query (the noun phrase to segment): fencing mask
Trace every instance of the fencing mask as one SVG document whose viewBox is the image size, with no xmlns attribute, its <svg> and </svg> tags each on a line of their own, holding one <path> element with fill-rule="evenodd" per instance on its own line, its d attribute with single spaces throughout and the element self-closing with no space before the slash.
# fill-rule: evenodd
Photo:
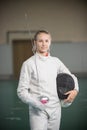
<svg viewBox="0 0 87 130">
<path fill-rule="evenodd" d="M 57 93 L 62 105 L 62 107 L 68 107 L 68 106 L 72 104 L 70 103 L 64 103 L 64 99 L 67 99 L 68 95 L 65 95 L 65 93 L 74 89 L 75 84 L 73 79 L 72 76 L 66 73 L 61 73 L 57 75 L 57 80 L 56 78 L 57 86 Z"/>
</svg>

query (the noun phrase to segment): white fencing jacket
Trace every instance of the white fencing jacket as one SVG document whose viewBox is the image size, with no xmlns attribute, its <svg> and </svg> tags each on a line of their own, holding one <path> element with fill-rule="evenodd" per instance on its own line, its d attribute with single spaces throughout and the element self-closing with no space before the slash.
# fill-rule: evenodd
<svg viewBox="0 0 87 130">
<path fill-rule="evenodd" d="M 54 107 L 58 105 L 59 99 L 57 94 L 56 83 L 56 78 L 58 73 L 60 73 L 64 72 L 70 74 L 73 78 L 75 82 L 75 88 L 78 92 L 79 88 L 78 85 L 78 81 L 76 77 L 72 74 L 71 73 L 68 69 L 58 58 L 50 56 L 51 55 L 45 56 L 43 56 L 37 53 L 31 57 L 23 63 L 21 70 L 19 82 L 17 90 L 17 93 L 19 97 L 23 102 L 41 110 L 44 110 L 46 105 L 49 107 Z M 43 105 L 40 101 L 40 96 L 47 96 L 49 98 L 49 102 L 45 105 Z"/>
</svg>

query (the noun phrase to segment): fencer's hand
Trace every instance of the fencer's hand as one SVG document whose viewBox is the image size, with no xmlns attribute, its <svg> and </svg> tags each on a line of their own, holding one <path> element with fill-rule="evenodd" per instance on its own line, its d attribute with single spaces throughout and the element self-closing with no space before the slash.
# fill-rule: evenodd
<svg viewBox="0 0 87 130">
<path fill-rule="evenodd" d="M 68 95 L 67 99 L 64 100 L 64 102 L 68 102 L 72 103 L 77 95 L 78 93 L 78 91 L 74 89 L 75 90 L 72 90 L 64 94 L 67 95 L 68 93 L 69 97 Z"/>
<path fill-rule="evenodd" d="M 35 95 L 30 94 L 29 100 L 30 98 L 29 103 L 29 105 L 33 106 L 32 107 L 41 111 L 44 111 L 45 109 L 44 105 L 38 100 L 39 99 L 34 96 Z"/>
<path fill-rule="evenodd" d="M 35 105 L 34 107 L 39 110 L 42 111 L 44 111 L 44 107 L 41 103 L 41 105 L 37 105 L 39 106 Z"/>
<path fill-rule="evenodd" d="M 39 111 L 44 111 L 45 109 L 43 104 L 41 103 L 37 104 L 36 103 L 33 107 L 36 109 L 41 110 Z"/>
</svg>

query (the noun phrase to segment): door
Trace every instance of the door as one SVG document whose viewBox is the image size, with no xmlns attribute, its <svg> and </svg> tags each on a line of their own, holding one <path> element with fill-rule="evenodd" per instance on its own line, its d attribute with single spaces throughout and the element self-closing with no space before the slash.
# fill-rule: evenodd
<svg viewBox="0 0 87 130">
<path fill-rule="evenodd" d="M 31 40 L 13 40 L 12 44 L 13 48 L 13 74 L 15 79 L 18 79 L 20 74 L 20 70 L 23 62 L 27 59 L 33 55 L 32 48 Z"/>
</svg>

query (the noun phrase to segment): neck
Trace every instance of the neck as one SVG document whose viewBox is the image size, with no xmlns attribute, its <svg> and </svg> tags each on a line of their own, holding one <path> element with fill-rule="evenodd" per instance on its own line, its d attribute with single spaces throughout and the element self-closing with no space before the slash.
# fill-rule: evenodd
<svg viewBox="0 0 87 130">
<path fill-rule="evenodd" d="M 50 54 L 48 52 L 44 52 L 40 53 L 42 52 L 36 52 L 43 56 L 48 56 Z"/>
</svg>

